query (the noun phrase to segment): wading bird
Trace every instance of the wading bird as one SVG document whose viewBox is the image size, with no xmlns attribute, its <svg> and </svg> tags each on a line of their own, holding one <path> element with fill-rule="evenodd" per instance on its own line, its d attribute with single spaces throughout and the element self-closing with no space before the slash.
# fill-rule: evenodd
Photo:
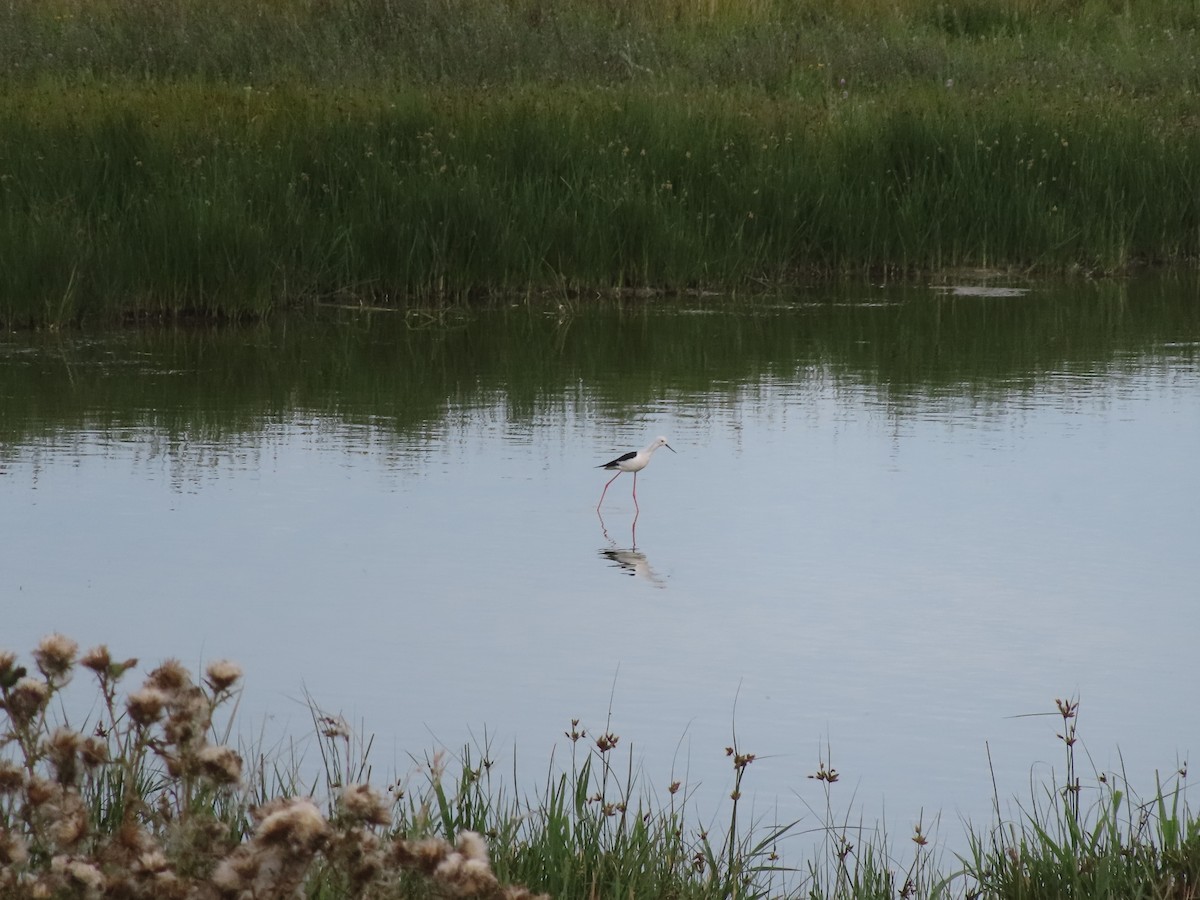
<svg viewBox="0 0 1200 900">
<path fill-rule="evenodd" d="M 617 474 L 606 483 L 597 507 L 598 512 L 601 506 L 608 488 L 622 473 L 629 472 L 634 473 L 633 492 L 635 507 L 637 507 L 636 486 L 637 473 L 649 464 L 652 454 L 660 447 L 665 447 L 673 452 L 665 437 L 658 437 L 648 446 L 642 450 L 628 452 L 607 463 L 596 467 L 608 470 L 617 470 Z"/>
</svg>

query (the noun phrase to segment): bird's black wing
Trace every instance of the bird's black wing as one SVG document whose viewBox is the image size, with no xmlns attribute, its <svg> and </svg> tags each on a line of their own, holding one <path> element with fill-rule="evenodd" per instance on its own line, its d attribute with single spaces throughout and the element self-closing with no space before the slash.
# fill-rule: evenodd
<svg viewBox="0 0 1200 900">
<path fill-rule="evenodd" d="M 611 468 L 616 466 L 620 463 L 632 459 L 637 456 L 637 451 L 630 451 L 605 464 L 596 467 L 601 468 Z"/>
</svg>

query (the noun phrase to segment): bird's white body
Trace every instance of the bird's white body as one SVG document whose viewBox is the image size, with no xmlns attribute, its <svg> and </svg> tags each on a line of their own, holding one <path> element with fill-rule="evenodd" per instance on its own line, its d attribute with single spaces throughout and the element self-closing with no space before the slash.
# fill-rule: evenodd
<svg viewBox="0 0 1200 900">
<path fill-rule="evenodd" d="M 636 474 L 647 466 L 654 452 L 661 447 L 665 447 L 673 452 L 665 437 L 660 436 L 645 448 L 639 451 L 632 451 L 614 459 L 607 463 L 596 467 L 608 470 L 616 470 L 617 474 L 606 484 L 598 505 L 597 510 L 601 506 L 608 487 L 619 475 L 625 472 L 630 472 L 634 473 L 633 498 L 637 507 L 636 488 Z"/>
<path fill-rule="evenodd" d="M 639 451 L 627 453 L 597 468 L 612 470 L 619 470 L 623 472 L 637 472 L 645 468 L 650 461 L 652 454 L 661 447 L 666 447 L 674 452 L 667 442 L 666 437 L 659 437 L 645 448 Z"/>
</svg>

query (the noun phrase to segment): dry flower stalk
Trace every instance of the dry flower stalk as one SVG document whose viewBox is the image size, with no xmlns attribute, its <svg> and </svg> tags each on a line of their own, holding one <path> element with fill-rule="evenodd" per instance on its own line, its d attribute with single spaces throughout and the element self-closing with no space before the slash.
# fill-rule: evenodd
<svg viewBox="0 0 1200 900">
<path fill-rule="evenodd" d="M 138 664 L 134 658 L 116 662 L 107 646 L 98 645 L 80 656 L 75 641 L 56 633 L 43 639 L 32 654 L 37 674 L 30 675 L 13 652 L 0 651 L 0 817 L 0 897 L 14 900 L 119 897 L 131 900 L 265 900 L 298 897 L 316 865 L 339 874 L 354 896 L 386 896 L 401 870 L 421 874 L 441 896 L 533 900 L 525 888 L 502 886 L 491 869 L 486 842 L 475 832 L 461 831 L 454 845 L 436 838 L 410 841 L 385 834 L 393 824 L 392 805 L 366 782 L 339 787 L 329 821 L 311 798 L 275 798 L 249 809 L 250 833 L 238 835 L 245 807 L 239 792 L 246 763 L 234 749 L 213 740 L 215 711 L 234 695 L 244 673 L 234 662 L 219 660 L 207 665 L 201 686 L 178 660 L 166 660 L 121 699 L 117 683 Z M 76 666 L 91 672 L 99 685 L 103 707 L 98 720 L 84 731 L 51 721 L 54 696 L 68 682 Z M 326 717 L 319 730 L 328 740 L 349 740 L 350 732 L 341 720 Z"/>
</svg>

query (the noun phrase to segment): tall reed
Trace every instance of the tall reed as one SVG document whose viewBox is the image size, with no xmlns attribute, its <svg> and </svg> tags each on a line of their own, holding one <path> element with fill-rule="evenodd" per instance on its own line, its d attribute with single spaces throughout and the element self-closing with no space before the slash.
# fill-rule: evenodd
<svg viewBox="0 0 1200 900">
<path fill-rule="evenodd" d="M 787 93 L 804 86 L 837 86 L 842 76 L 855 91 L 953 77 L 967 86 L 998 86 L 1015 79 L 1026 90 L 1040 86 L 1070 94 L 1136 90 L 1137 94 L 1180 94 L 1196 87 L 1195 44 L 1200 15 L 1195 0 L 1143 0 L 1120 4 L 1105 0 L 845 0 L 836 4 L 811 0 L 509 0 L 161 0 L 11 0 L 0 8 L 0 76 L 15 81 L 64 78 L 85 83 L 129 77 L 157 82 L 193 79 L 260 87 L 286 82 L 321 85 L 373 82 L 469 87 L 538 83 L 586 86 L 647 83 L 672 86 L 750 87 Z"/>
<path fill-rule="evenodd" d="M 453 0 L 100 0 L 15 0 L 0 7 L 0 323 L 53 325 L 130 316 L 251 316 L 333 295 L 371 303 L 434 303 L 496 294 L 754 286 L 812 273 L 931 269 L 967 265 L 1106 272 L 1200 258 L 1200 146 L 1193 110 L 1200 83 L 1197 3 L 1148 0 L 1119 6 L 1104 0 L 819 3 L 815 0 L 563 0 Z"/>
<path fill-rule="evenodd" d="M 809 274 L 990 266 L 1113 272 L 1141 264 L 1190 260 L 1200 255 L 1200 132 L 1141 107 L 1028 108 L 939 87 L 888 102 L 811 100 L 725 92 L 533 89 L 463 92 L 258 89 L 185 84 L 77 88 L 67 99 L 46 87 L 13 89 L 0 99 L 0 319 L 9 326 L 145 315 L 257 316 L 277 308 L 333 297 L 373 303 L 440 302 L 498 294 L 765 284 Z"/>
</svg>

